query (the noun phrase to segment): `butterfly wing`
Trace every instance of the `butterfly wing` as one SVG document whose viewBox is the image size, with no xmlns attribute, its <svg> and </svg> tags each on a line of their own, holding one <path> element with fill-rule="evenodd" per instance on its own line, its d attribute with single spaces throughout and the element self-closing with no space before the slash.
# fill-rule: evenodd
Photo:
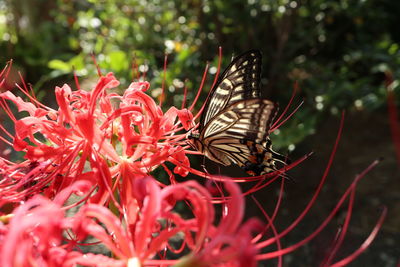
<svg viewBox="0 0 400 267">
<path fill-rule="evenodd" d="M 260 93 L 259 89 L 261 69 L 261 53 L 257 50 L 250 50 L 236 57 L 221 75 L 215 86 L 212 88 L 208 98 L 202 115 L 200 119 L 200 130 L 207 125 L 208 122 L 216 115 L 224 109 L 234 103 L 241 100 L 256 98 L 260 98 Z"/>
<path fill-rule="evenodd" d="M 199 133 L 189 135 L 195 147 L 212 160 L 226 166 L 233 162 L 246 170 L 249 174 L 258 175 L 276 170 L 275 161 L 284 162 L 284 157 L 273 151 L 269 137 L 269 131 L 271 123 L 276 113 L 273 103 L 267 100 L 260 99 L 260 91 L 261 53 L 256 50 L 251 50 L 235 58 L 222 74 L 210 93 L 200 120 Z"/>
<path fill-rule="evenodd" d="M 253 175 L 261 175 L 276 170 L 275 161 L 283 162 L 284 158 L 280 155 L 272 150 L 270 140 L 268 136 L 271 123 L 276 113 L 274 105 L 271 101 L 262 99 L 248 99 L 236 102 L 215 116 L 205 127 L 200 137 L 204 146 L 204 153 L 211 159 L 223 165 L 228 165 L 232 162 L 241 167 L 249 173 Z"/>
</svg>

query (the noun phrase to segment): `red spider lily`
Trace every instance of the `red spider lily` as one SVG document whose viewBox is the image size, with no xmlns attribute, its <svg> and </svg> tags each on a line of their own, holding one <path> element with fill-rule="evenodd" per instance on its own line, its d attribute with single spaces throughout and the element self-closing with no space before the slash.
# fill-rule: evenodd
<svg viewBox="0 0 400 267">
<path fill-rule="evenodd" d="M 79 89 L 74 91 L 66 84 L 55 89 L 56 100 L 59 108 L 55 110 L 40 103 L 24 83 L 17 88 L 28 98 L 28 102 L 9 91 L 0 94 L 0 104 L 15 126 L 15 134 L 11 134 L 1 125 L 0 129 L 4 132 L 5 137 L 0 136 L 1 140 L 16 150 L 25 152 L 25 162 L 16 164 L 0 158 L 0 173 L 5 177 L 0 184 L 2 191 L 2 201 L 17 202 L 28 198 L 36 193 L 41 192 L 50 198 L 67 186 L 78 180 L 90 180 L 99 187 L 95 198 L 91 196 L 91 201 L 107 201 L 120 180 L 122 168 L 128 170 L 132 179 L 149 175 L 156 167 L 163 166 L 170 175 L 171 182 L 175 182 L 173 175 L 164 164 L 167 160 L 175 164 L 174 173 L 184 176 L 191 172 L 205 178 L 222 180 L 226 178 L 213 176 L 191 168 L 186 154 L 199 154 L 190 150 L 186 142 L 186 134 L 180 131 L 193 128 L 193 120 L 199 116 L 202 109 L 194 117 L 191 113 L 203 87 L 207 71 L 207 66 L 201 84 L 193 103 L 188 109 L 172 107 L 165 113 L 146 92 L 151 85 L 146 82 L 133 82 L 122 95 L 107 91 L 120 84 L 111 73 L 101 77 L 95 87 L 90 91 Z M 232 178 L 239 182 L 248 182 L 253 181 L 257 183 L 245 194 L 249 194 L 267 185 L 284 172 L 294 167 L 307 157 L 306 156 L 278 171 L 264 176 Z M 14 103 L 20 112 L 27 112 L 28 116 L 17 119 L 6 101 Z M 276 129 L 292 115 L 281 121 L 295 95 L 281 116 L 274 124 L 272 131 Z M 99 164 L 112 167 L 106 167 L 110 173 L 106 179 Z M 0 75 L 7 75 L 6 67 Z M 106 161 L 102 163 L 96 162 L 97 160 Z M 273 178 L 270 182 L 267 178 Z"/>
<path fill-rule="evenodd" d="M 0 92 L 10 89 L 10 86 L 8 81 L 7 80 L 7 79 L 10 74 L 11 69 L 12 71 L 11 65 L 12 67 L 12 60 L 10 60 L 3 69 L 0 73 Z"/>
<path fill-rule="evenodd" d="M 244 209 L 244 198 L 238 186 L 232 182 L 224 182 L 225 189 L 228 194 L 222 207 L 222 215 L 218 225 L 214 225 L 217 217 L 212 198 L 207 189 L 194 182 L 190 181 L 161 188 L 151 176 L 134 180 L 129 205 L 123 204 L 123 213 L 117 216 L 109 209 L 101 205 L 87 203 L 80 208 L 79 212 L 71 217 L 66 217 L 62 206 L 72 193 L 84 195 L 91 191 L 91 184 L 82 180 L 64 189 L 51 201 L 38 194 L 17 208 L 8 223 L 0 228 L 0 257 L 2 266 L 75 266 L 79 264 L 83 266 L 157 266 L 165 265 L 186 266 L 257 266 L 258 261 L 273 258 L 279 258 L 279 267 L 282 263 L 282 255 L 289 253 L 309 241 L 319 233 L 332 218 L 346 197 L 350 197 L 348 215 L 341 232 L 326 260 L 321 266 L 344 266 L 366 249 L 376 235 L 385 215 L 383 214 L 370 236 L 359 249 L 347 257 L 333 264 L 332 259 L 336 251 L 343 241 L 349 222 L 356 184 L 370 169 L 359 175 L 332 212 L 316 231 L 300 242 L 287 248 L 281 246 L 280 239 L 289 232 L 303 219 L 305 214 L 313 204 L 323 182 L 319 186 L 314 196 L 305 210 L 293 224 L 279 234 L 273 223 L 276 213 L 270 217 L 266 216 L 269 222 L 263 232 L 261 222 L 255 219 L 251 219 L 243 223 Z M 88 236 L 94 237 L 112 252 L 113 257 L 90 253 L 84 253 L 77 250 L 78 246 L 89 245 L 84 243 Z M 267 228 L 271 228 L 274 236 L 264 241 L 252 236 L 256 233 L 263 233 Z M 184 202 L 193 215 L 180 216 L 176 211 L 176 207 Z M 261 254 L 260 249 L 277 243 L 277 251 Z M 170 260 L 171 253 L 181 257 L 177 260 Z"/>
<path fill-rule="evenodd" d="M 24 84 L 18 87 L 29 100 L 28 102 L 8 91 L 0 94 L 0 105 L 15 124 L 15 135 L 0 126 L 6 137 L 0 137 L 2 141 L 17 150 L 25 152 L 25 162 L 15 163 L 0 157 L 0 207 L 10 202 L 21 205 L 9 214 L 0 214 L 0 247 L 2 266 L 74 266 L 78 264 L 86 266 L 149 266 L 160 265 L 193 266 L 256 266 L 259 261 L 278 257 L 281 266 L 282 256 L 289 253 L 319 234 L 348 197 L 348 216 L 331 252 L 321 266 L 343 266 L 365 250 L 381 225 L 384 214 L 367 241 L 353 254 L 335 263 L 333 258 L 343 241 L 350 218 L 356 184 L 369 169 L 355 180 L 326 220 L 310 236 L 289 247 L 283 247 L 280 240 L 299 224 L 313 205 L 326 178 L 336 150 L 337 142 L 319 187 L 302 214 L 286 229 L 280 232 L 273 223 L 279 209 L 280 197 L 272 216 L 265 213 L 267 225 L 263 226 L 259 220 L 253 219 L 243 222 L 244 208 L 244 196 L 262 188 L 281 177 L 282 172 L 295 166 L 305 159 L 308 155 L 289 165 L 284 169 L 264 176 L 233 178 L 210 175 L 191 168 L 186 154 L 194 153 L 185 142 L 186 134 L 181 131 L 193 129 L 193 121 L 202 111 L 193 116 L 192 111 L 205 81 L 207 67 L 194 102 L 188 109 L 172 107 L 164 113 L 161 108 L 162 96 L 158 105 L 146 92 L 150 86 L 148 82 L 134 82 L 125 91 L 123 95 L 107 92 L 120 84 L 111 73 L 101 77 L 92 91 L 81 90 L 77 82 L 78 90 L 74 91 L 67 85 L 56 88 L 55 93 L 59 109 L 55 110 L 40 103 Z M 174 173 L 185 177 L 190 172 L 209 179 L 217 186 L 211 190 L 191 181 L 177 183 L 171 170 L 166 167 L 166 160 L 175 164 Z M 84 242 L 88 236 L 94 237 L 112 252 L 113 257 L 81 252 L 78 246 L 89 245 Z M 151 177 L 151 172 L 161 165 L 170 176 L 171 185 L 165 185 Z M 295 95 L 295 90 L 288 106 L 273 125 L 271 131 L 275 130 L 294 113 L 284 117 Z M 28 116 L 17 119 L 6 101 L 14 102 L 20 112 L 27 112 Z M 248 192 L 242 193 L 235 182 L 256 182 Z M 78 192 L 81 197 L 72 204 L 64 204 L 73 192 Z M 67 217 L 63 211 L 81 205 L 79 212 Z M 276 251 L 265 253 L 260 250 L 276 245 Z M 222 215 L 216 216 L 216 203 L 222 207 Z M 188 212 L 181 216 L 178 207 L 184 207 Z M 267 240 L 267 231 L 271 231 L 274 235 Z M 6 68 L 0 74 L 0 78 L 8 73 Z"/>
<path fill-rule="evenodd" d="M 7 90 L 8 87 L 6 83 L 7 82 L 7 78 L 11 69 L 12 61 L 9 61 L 3 69 L 3 70 L 0 71 L 0 92 Z M 1 143 L 0 141 L 0 156 L 5 157 L 7 157 L 7 155 L 10 151 L 10 149 L 7 149 L 2 141 Z M 2 116 L 2 115 L 0 112 L 0 121 Z M 0 163 L 1 165 L 1 161 Z"/>
<path fill-rule="evenodd" d="M 161 188 L 153 178 L 147 177 L 134 181 L 135 194 L 137 198 L 131 197 L 134 202 L 128 207 L 136 212 L 129 213 L 126 208 L 121 220 L 105 207 L 97 204 L 84 204 L 73 217 L 66 217 L 61 206 L 72 192 L 88 193 L 91 184 L 81 181 L 68 187 L 62 191 L 51 201 L 39 195 L 35 196 L 17 208 L 7 226 L 0 237 L 2 241 L 0 247 L 2 266 L 74 266 L 78 264 L 86 266 L 126 266 L 135 262 L 146 265 L 174 264 L 179 262 L 184 267 L 196 262 L 198 266 L 222 265 L 227 266 L 256 266 L 255 256 L 257 251 L 251 243 L 252 233 L 259 229 L 261 225 L 255 218 L 242 225 L 244 202 L 243 197 L 238 186 L 232 182 L 224 184 L 230 195 L 224 206 L 222 218 L 217 226 L 213 224 L 216 218 L 211 196 L 206 189 L 193 181 L 186 182 Z M 82 253 L 75 250 L 76 245 L 82 244 L 87 236 L 95 237 L 112 252 L 116 259 L 90 253 Z M 186 202 L 193 214 L 193 218 L 184 218 L 174 211 L 177 204 Z M 189 248 L 190 254 L 180 260 L 167 260 L 164 251 L 168 249 L 172 253 L 181 255 L 184 248 Z M 182 242 L 179 249 L 173 249 L 173 242 Z M 66 242 L 64 233 L 75 238 Z"/>
<path fill-rule="evenodd" d="M 68 255 L 62 243 L 63 239 L 62 232 L 68 225 L 69 218 L 65 218 L 63 209 L 61 207 L 70 194 L 74 192 L 79 194 L 89 189 L 88 183 L 80 182 L 64 190 L 52 201 L 40 195 L 36 195 L 15 209 L 7 225 L 2 225 L 2 229 L 0 232 L 0 260 L 1 266 L 7 267 L 16 266 L 63 266 L 63 262 Z"/>
<path fill-rule="evenodd" d="M 4 142 L 10 145 L 16 150 L 25 152 L 25 162 L 17 164 L 1 159 L 1 174 L 5 177 L 1 182 L 3 201 L 19 201 L 41 190 L 46 196 L 50 197 L 75 181 L 82 179 L 90 179 L 100 185 L 106 185 L 109 189 L 115 186 L 111 180 L 105 181 L 95 172 L 99 170 L 97 159 L 105 160 L 112 178 L 118 178 L 121 166 L 127 164 L 130 171 L 135 177 L 143 177 L 167 160 L 174 159 L 189 167 L 189 161 L 184 153 L 184 149 L 178 142 L 185 138 L 184 134 L 175 134 L 183 128 L 178 126 L 180 121 L 187 130 L 193 117 L 188 109 L 177 110 L 174 106 L 165 113 L 145 92 L 150 86 L 147 82 L 133 82 L 122 96 L 114 93 L 107 93 L 107 90 L 120 84 L 111 73 L 100 78 L 95 88 L 90 92 L 82 90 L 72 91 L 68 85 L 56 88 L 55 93 L 59 109 L 55 110 L 43 105 L 27 92 L 26 88 L 18 87 L 31 101 L 26 102 L 9 91 L 0 94 L 2 107 L 15 124 L 15 135 L 10 134 L 4 127 L 0 127 L 8 138 L 0 137 Z M 16 119 L 5 100 L 13 102 L 20 112 L 25 111 L 30 115 L 21 119 Z M 187 171 L 180 166 L 174 170 L 181 175 L 187 175 Z M 108 190 L 104 186 L 98 189 L 102 191 Z M 87 172 L 87 164 L 91 169 Z"/>
<path fill-rule="evenodd" d="M 170 265 L 179 262 L 175 260 L 167 260 L 164 252 L 167 248 L 171 253 L 180 254 L 186 246 L 192 252 L 182 260 L 185 266 L 192 266 L 189 262 L 198 262 L 205 266 L 227 262 L 239 262 L 249 258 L 253 260 L 256 251 L 251 244 L 251 232 L 256 225 L 253 221 L 248 224 L 241 225 L 243 214 L 243 199 L 237 185 L 230 183 L 226 183 L 227 190 L 232 194 L 230 200 L 225 204 L 228 211 L 220 222 L 218 226 L 214 226 L 215 212 L 211 201 L 211 197 L 205 188 L 192 181 L 160 188 L 152 178 L 148 177 L 137 181 L 135 188 L 141 192 L 143 199 L 138 201 L 136 216 L 130 218 L 124 217 L 126 228 L 119 221 L 109 210 L 99 206 L 90 205 L 83 208 L 78 216 L 83 216 L 98 219 L 90 224 L 86 222 L 78 227 L 84 228 L 87 233 L 94 236 L 108 246 L 113 253 L 124 262 L 135 261 L 150 266 L 165 264 Z M 173 211 L 176 204 L 184 201 L 188 203 L 193 214 L 193 218 L 185 219 Z M 109 232 L 114 232 L 113 239 L 105 232 L 99 230 L 93 231 L 93 223 L 99 227 L 99 222 L 105 225 Z M 169 243 L 173 237 L 177 238 L 178 233 L 184 234 L 180 238 L 181 248 L 175 249 Z M 81 264 L 81 258 L 74 260 Z M 253 255 L 248 255 L 249 251 L 253 251 Z M 152 259 L 156 256 L 161 259 Z M 242 240 L 238 243 L 237 238 Z M 82 258 L 87 258 L 86 254 Z"/>
</svg>

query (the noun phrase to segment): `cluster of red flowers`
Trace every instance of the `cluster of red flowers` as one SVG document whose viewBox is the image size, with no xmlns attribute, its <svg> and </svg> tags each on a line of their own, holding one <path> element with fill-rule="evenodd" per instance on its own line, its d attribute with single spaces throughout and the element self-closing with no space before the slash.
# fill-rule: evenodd
<svg viewBox="0 0 400 267">
<path fill-rule="evenodd" d="M 164 113 L 161 108 L 146 92 L 151 85 L 147 82 L 133 82 L 121 95 L 110 91 L 120 84 L 113 74 L 101 75 L 96 85 L 92 90 L 72 89 L 67 85 L 54 88 L 58 110 L 41 104 L 24 83 L 16 86 L 25 96 L 25 100 L 9 91 L 0 94 L 0 104 L 4 112 L 15 125 L 13 133 L 0 124 L 2 148 L 0 163 L 0 266 L 170 266 L 256 266 L 260 260 L 277 259 L 278 266 L 282 266 L 282 257 L 310 240 L 321 231 L 348 198 L 348 218 L 350 217 L 356 184 L 369 169 L 355 179 L 336 206 L 320 227 L 303 240 L 284 248 L 279 240 L 295 228 L 315 202 L 327 175 L 332 159 L 329 163 L 321 182 L 306 208 L 290 226 L 279 232 L 273 223 L 279 208 L 280 196 L 272 216 L 264 212 L 265 220 L 254 219 L 244 220 L 244 196 L 267 185 L 282 176 L 276 174 L 265 177 L 231 179 L 227 177 L 213 176 L 191 168 L 187 154 L 194 153 L 187 144 L 185 131 L 194 127 L 193 105 L 188 108 L 171 108 Z M 355 252 L 340 260 L 333 259 L 342 242 L 349 222 L 347 219 L 323 266 L 343 266 L 359 255 L 373 239 L 381 225 L 385 212 L 383 212 L 378 223 L 365 242 Z M 208 186 L 203 186 L 194 181 L 177 182 L 175 175 L 186 176 L 190 172 L 209 179 Z M 163 168 L 170 178 L 168 184 L 162 183 L 150 175 L 157 168 Z M 10 148 L 24 153 L 24 161 L 16 163 L 7 159 Z M 236 182 L 256 182 L 255 187 L 243 194 Z M 89 246 L 105 246 L 109 254 L 86 252 Z M 0 74 L 0 88 L 11 67 L 9 63 Z M 18 119 L 12 109 L 10 102 L 27 115 Z M 177 166 L 171 171 L 165 162 L 169 162 Z M 268 252 L 262 252 L 264 248 L 269 248 Z"/>
</svg>

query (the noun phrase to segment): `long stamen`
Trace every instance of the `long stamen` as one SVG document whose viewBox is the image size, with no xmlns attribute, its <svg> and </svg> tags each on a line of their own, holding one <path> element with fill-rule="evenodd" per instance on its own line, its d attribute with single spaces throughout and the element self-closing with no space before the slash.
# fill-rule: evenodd
<svg viewBox="0 0 400 267">
<path fill-rule="evenodd" d="M 159 100 L 159 106 L 162 107 L 164 96 L 165 98 L 165 94 L 166 78 L 167 66 L 168 54 L 166 53 L 164 57 L 163 75 L 162 84 L 162 91 Z"/>
<path fill-rule="evenodd" d="M 208 70 L 209 66 L 208 62 L 203 73 L 202 79 L 199 87 L 195 98 L 190 107 L 189 106 L 189 111 L 192 111 L 195 105 L 196 104 L 201 92 L 204 85 Z M 200 110 L 196 115 L 195 118 L 197 118 L 201 112 Z M 201 110 L 204 108 L 204 103 L 203 106 Z"/>
</svg>

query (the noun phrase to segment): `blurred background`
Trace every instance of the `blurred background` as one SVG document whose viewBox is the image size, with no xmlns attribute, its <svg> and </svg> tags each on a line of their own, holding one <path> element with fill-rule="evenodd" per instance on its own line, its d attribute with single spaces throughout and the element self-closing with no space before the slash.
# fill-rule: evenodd
<svg viewBox="0 0 400 267">
<path fill-rule="evenodd" d="M 121 90 L 132 81 L 132 65 L 136 64 L 151 83 L 152 97 L 160 97 L 163 73 L 164 55 L 168 54 L 165 107 L 182 105 L 184 85 L 188 87 L 188 103 L 193 100 L 199 86 L 206 62 L 210 63 L 209 73 L 200 103 L 204 100 L 217 70 L 218 46 L 222 46 L 223 54 L 222 70 L 228 65 L 232 57 L 249 49 L 259 49 L 263 52 L 262 95 L 284 107 L 289 100 L 296 81 L 300 89 L 295 99 L 296 104 L 304 99 L 304 104 L 296 114 L 272 136 L 275 149 L 295 160 L 312 150 L 315 154 L 289 173 L 293 180 L 288 182 L 280 215 L 277 219 L 282 230 L 290 224 L 306 205 L 323 174 L 339 128 L 340 114 L 346 110 L 344 129 L 334 163 L 323 192 L 311 213 L 283 242 L 287 246 L 309 235 L 329 213 L 356 175 L 361 172 L 375 159 L 383 157 L 383 161 L 365 177 L 359 186 L 350 229 L 340 255 L 344 256 L 355 250 L 372 230 L 383 206 L 388 207 L 388 216 L 376 240 L 365 253 L 349 266 L 396 266 L 400 253 L 400 203 L 399 166 L 396 161 L 395 150 L 391 136 L 387 108 L 387 90 L 385 83 L 389 74 L 394 78 L 393 88 L 399 104 L 398 80 L 400 73 L 400 1 L 386 0 L 238 0 L 224 1 L 190 0 L 186 1 L 170 0 L 87 0 L 83 1 L 57 0 L 0 0 L 0 67 L 4 66 L 9 59 L 13 59 L 13 71 L 3 89 L 12 89 L 20 71 L 25 81 L 31 83 L 38 97 L 49 105 L 54 106 L 54 86 L 66 83 L 73 85 L 73 69 L 80 78 L 83 87 L 90 86 L 98 78 L 91 54 L 95 55 L 103 72 L 113 72 L 122 83 Z M 344 210 L 336 216 L 331 226 L 312 242 L 285 258 L 285 266 L 316 266 L 325 255 L 345 214 Z M 255 195 L 267 210 L 271 211 L 275 203 L 279 182 Z M 237 169 L 222 169 L 208 162 L 207 170 L 232 175 Z M 248 216 L 263 216 L 249 197 Z"/>
</svg>

